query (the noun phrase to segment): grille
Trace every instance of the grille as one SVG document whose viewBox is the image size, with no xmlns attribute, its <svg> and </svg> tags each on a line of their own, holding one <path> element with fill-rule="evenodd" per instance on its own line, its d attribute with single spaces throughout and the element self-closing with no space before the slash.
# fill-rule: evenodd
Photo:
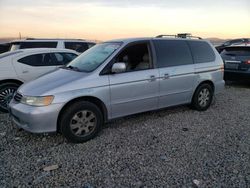
<svg viewBox="0 0 250 188">
<path fill-rule="evenodd" d="M 19 93 L 16 93 L 14 96 L 14 100 L 18 102 L 20 102 L 23 96 Z"/>
</svg>

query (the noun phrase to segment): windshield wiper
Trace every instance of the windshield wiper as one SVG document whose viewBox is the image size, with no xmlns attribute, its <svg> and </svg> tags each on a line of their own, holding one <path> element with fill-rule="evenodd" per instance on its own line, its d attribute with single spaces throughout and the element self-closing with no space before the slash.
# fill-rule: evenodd
<svg viewBox="0 0 250 188">
<path fill-rule="evenodd" d="M 82 72 L 81 71 L 78 67 L 76 67 L 72 66 L 70 65 L 71 66 L 66 66 L 60 68 L 75 70 L 74 71 Z"/>
</svg>

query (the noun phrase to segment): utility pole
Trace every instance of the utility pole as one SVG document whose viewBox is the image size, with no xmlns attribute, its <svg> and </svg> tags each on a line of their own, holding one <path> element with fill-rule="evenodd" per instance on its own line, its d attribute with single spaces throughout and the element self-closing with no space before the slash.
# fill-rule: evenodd
<svg viewBox="0 0 250 188">
<path fill-rule="evenodd" d="M 19 32 L 19 39 L 21 39 L 21 32 Z"/>
</svg>

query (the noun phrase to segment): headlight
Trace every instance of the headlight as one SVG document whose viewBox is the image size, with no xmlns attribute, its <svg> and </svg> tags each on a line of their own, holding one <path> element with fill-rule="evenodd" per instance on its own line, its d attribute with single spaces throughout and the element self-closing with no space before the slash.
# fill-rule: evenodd
<svg viewBox="0 0 250 188">
<path fill-rule="evenodd" d="M 33 106 L 47 106 L 51 104 L 54 98 L 54 96 L 47 96 L 37 97 L 27 96 L 23 96 L 20 102 L 24 104 L 30 105 Z"/>
</svg>

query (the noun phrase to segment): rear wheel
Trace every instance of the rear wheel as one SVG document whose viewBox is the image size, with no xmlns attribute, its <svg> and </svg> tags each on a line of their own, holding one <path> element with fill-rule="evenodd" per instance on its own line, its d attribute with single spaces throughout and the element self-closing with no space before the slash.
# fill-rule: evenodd
<svg viewBox="0 0 250 188">
<path fill-rule="evenodd" d="M 76 143 L 79 143 L 87 141 L 95 137 L 100 130 L 103 124 L 103 115 L 99 108 L 94 104 L 90 102 L 85 101 L 81 101 L 73 104 L 68 107 L 61 115 L 61 120 L 59 121 L 60 125 L 61 131 L 64 136 L 68 141 Z"/>
<path fill-rule="evenodd" d="M 213 90 L 210 84 L 205 83 L 201 85 L 200 85 L 196 90 L 192 100 L 192 107 L 197 110 L 200 111 L 204 111 L 208 109 L 211 104 L 211 103 L 213 99 Z"/>
<path fill-rule="evenodd" d="M 3 112 L 7 113 L 8 111 L 8 105 L 14 94 L 20 85 L 15 83 L 4 83 L 0 85 L 0 111 Z"/>
</svg>

